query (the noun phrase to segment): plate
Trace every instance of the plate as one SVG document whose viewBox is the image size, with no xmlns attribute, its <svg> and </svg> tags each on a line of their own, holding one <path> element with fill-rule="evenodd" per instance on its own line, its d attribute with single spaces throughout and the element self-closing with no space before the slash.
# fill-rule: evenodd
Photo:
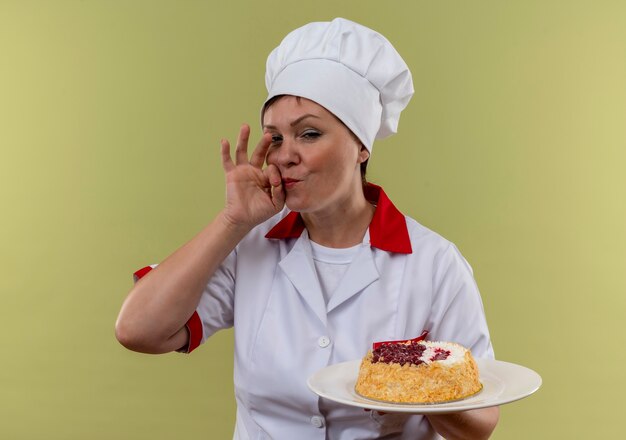
<svg viewBox="0 0 626 440">
<path fill-rule="evenodd" d="M 420 414 L 447 413 L 476 409 L 500 405 L 516 401 L 526 397 L 538 390 L 542 383 L 542 379 L 535 371 L 523 366 L 499 360 L 483 359 L 476 359 L 483 388 L 479 393 L 462 400 L 437 404 L 399 404 L 382 402 L 368 399 L 358 395 L 354 390 L 361 359 L 330 365 L 315 373 L 308 379 L 307 384 L 315 394 L 333 401 L 347 405 L 386 412 L 400 412 Z"/>
</svg>

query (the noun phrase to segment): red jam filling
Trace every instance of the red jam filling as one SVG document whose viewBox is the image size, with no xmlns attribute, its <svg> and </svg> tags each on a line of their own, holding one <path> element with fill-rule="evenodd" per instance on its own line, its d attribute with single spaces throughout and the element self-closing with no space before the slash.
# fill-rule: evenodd
<svg viewBox="0 0 626 440">
<path fill-rule="evenodd" d="M 396 363 L 403 365 L 407 363 L 415 365 L 419 365 L 425 362 L 421 358 L 426 348 L 426 346 L 417 342 L 412 342 L 408 344 L 383 344 L 373 350 L 372 354 L 373 356 L 372 363 L 376 363 L 380 362 L 387 363 Z"/>
<path fill-rule="evenodd" d="M 442 349 L 443 348 L 436 348 L 435 351 L 435 355 L 433 355 L 430 359 L 430 361 L 441 361 L 446 359 L 451 355 L 450 351 Z"/>
<path fill-rule="evenodd" d="M 406 343 L 410 342 L 413 343 L 425 340 L 425 339 L 429 332 L 426 330 L 424 330 L 421 335 L 415 338 L 406 340 L 383 341 L 373 343 L 373 348 L 374 350 L 381 346 L 381 345 L 390 344 L 395 344 Z"/>
<path fill-rule="evenodd" d="M 397 363 L 401 365 L 407 364 L 419 365 L 426 362 L 422 357 L 426 349 L 426 346 L 416 341 L 406 343 L 387 343 L 380 345 L 372 351 L 372 363 Z M 430 357 L 429 361 L 442 361 L 446 359 L 450 356 L 451 352 L 439 347 L 435 349 L 435 354 Z"/>
</svg>

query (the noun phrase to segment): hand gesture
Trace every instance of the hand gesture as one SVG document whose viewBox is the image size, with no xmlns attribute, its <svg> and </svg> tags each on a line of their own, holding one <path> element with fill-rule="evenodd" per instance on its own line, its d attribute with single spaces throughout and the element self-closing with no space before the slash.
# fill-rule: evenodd
<svg viewBox="0 0 626 440">
<path fill-rule="evenodd" d="M 235 152 L 235 162 L 231 157 L 230 144 L 227 139 L 222 139 L 221 144 L 222 163 L 226 178 L 226 206 L 224 212 L 225 217 L 233 224 L 251 228 L 268 219 L 283 208 L 285 200 L 285 193 L 282 185 L 280 172 L 274 164 L 262 169 L 271 141 L 271 135 L 266 133 L 260 140 L 249 159 L 248 158 L 248 144 L 250 132 L 250 127 L 245 123 L 240 129 Z"/>
</svg>

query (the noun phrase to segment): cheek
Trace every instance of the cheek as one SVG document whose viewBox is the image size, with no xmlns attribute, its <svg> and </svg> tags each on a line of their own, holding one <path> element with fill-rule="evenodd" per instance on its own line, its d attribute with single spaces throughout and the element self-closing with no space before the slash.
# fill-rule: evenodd
<svg viewBox="0 0 626 440">
<path fill-rule="evenodd" d="M 338 185 L 350 179 L 353 172 L 353 166 L 343 158 L 337 157 L 333 161 L 327 162 L 324 168 L 324 177 L 328 184 L 333 185 Z"/>
</svg>

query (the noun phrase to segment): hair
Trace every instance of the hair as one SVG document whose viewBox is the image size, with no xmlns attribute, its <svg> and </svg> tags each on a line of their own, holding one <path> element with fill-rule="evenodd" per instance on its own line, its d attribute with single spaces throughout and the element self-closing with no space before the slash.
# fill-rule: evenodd
<svg viewBox="0 0 626 440">
<path fill-rule="evenodd" d="M 291 96 L 292 95 L 280 94 L 282 95 L 277 95 L 269 99 L 264 105 L 262 109 L 261 116 L 261 120 L 263 120 L 266 110 L 276 102 L 281 99 L 287 96 Z M 366 179 L 366 175 L 367 165 L 370 157 L 360 164 L 360 171 L 362 183 L 364 188 L 368 183 Z M 346 128 L 357 143 L 363 148 L 365 148 L 361 140 L 338 118 L 333 114 L 338 121 Z M 299 96 L 294 96 L 299 104 L 302 98 Z"/>
</svg>

